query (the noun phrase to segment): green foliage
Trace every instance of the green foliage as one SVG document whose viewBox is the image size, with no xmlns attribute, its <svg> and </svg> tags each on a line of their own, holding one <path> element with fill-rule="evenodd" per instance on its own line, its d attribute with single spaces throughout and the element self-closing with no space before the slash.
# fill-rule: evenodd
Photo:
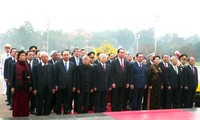
<svg viewBox="0 0 200 120">
<path fill-rule="evenodd" d="M 132 31 L 128 29 L 121 29 L 113 31 L 108 30 L 100 32 L 88 32 L 81 29 L 78 29 L 71 33 L 67 33 L 61 30 L 53 30 L 49 29 L 49 51 L 56 50 L 60 51 L 67 48 L 71 50 L 76 47 L 85 48 L 90 51 L 97 47 L 98 48 L 101 46 L 108 48 L 108 46 L 104 46 L 104 44 L 108 44 L 112 46 L 109 47 L 117 48 L 122 47 L 126 49 L 130 53 L 134 55 L 136 52 L 137 40 L 135 39 L 135 35 L 136 31 Z M 197 52 L 200 51 L 200 36 L 198 35 L 191 36 L 187 38 L 181 37 L 177 34 L 169 33 L 156 39 L 153 27 L 148 29 L 144 29 L 138 32 L 137 32 L 140 36 L 138 40 L 138 51 L 143 53 L 147 55 L 148 54 L 154 51 L 155 43 L 155 39 L 157 40 L 157 53 L 155 54 L 161 55 L 165 53 L 171 55 L 177 50 L 183 53 L 189 54 L 187 55 L 196 57 L 200 59 L 200 54 Z M 36 45 L 41 50 L 46 50 L 47 42 L 47 31 L 35 31 L 31 23 L 26 21 L 21 26 L 17 28 L 13 28 L 9 30 L 5 33 L 0 35 L 0 45 L 2 46 L 7 43 L 9 43 L 14 47 L 27 50 L 31 45 Z M 103 40 L 109 40 L 107 43 Z"/>
</svg>

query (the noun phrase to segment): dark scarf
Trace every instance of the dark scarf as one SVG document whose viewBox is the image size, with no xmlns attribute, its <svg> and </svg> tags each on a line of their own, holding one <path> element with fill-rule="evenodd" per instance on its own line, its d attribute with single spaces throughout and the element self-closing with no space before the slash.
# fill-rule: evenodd
<svg viewBox="0 0 200 120">
<path fill-rule="evenodd" d="M 17 61 L 16 66 L 16 76 L 17 86 L 21 88 L 25 87 L 23 88 L 26 90 L 28 90 L 30 86 L 31 81 L 30 76 L 30 71 L 27 63 L 22 61 Z M 25 67 L 25 76 L 24 76 L 23 75 L 22 71 L 22 67 Z M 23 78 L 23 77 L 25 77 L 25 79 Z"/>
</svg>

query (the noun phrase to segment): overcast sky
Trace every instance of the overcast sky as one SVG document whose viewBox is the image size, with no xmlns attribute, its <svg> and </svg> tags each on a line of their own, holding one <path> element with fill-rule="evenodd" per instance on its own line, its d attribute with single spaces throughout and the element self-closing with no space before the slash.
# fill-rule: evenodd
<svg viewBox="0 0 200 120">
<path fill-rule="evenodd" d="M 77 29 L 83 29 L 87 31 L 93 31 L 114 30 L 118 29 L 127 28 L 133 30 L 137 30 L 146 29 L 150 27 L 155 27 L 157 36 L 167 33 L 177 33 L 181 36 L 190 36 L 196 34 L 200 34 L 200 13 L 199 15 L 200 7 L 200 0 L 0 0 L 0 33 L 4 33 L 9 29 L 14 27 L 18 27 L 23 24 L 24 21 L 30 21 L 34 27 L 35 30 L 47 30 L 47 24 L 48 18 L 50 21 L 50 29 L 59 29 L 63 30 L 67 32 L 71 32 Z"/>
</svg>

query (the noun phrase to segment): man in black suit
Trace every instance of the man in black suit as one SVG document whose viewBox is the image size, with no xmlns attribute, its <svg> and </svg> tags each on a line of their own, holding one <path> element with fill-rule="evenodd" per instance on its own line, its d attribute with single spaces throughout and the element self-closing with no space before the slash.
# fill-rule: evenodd
<svg viewBox="0 0 200 120">
<path fill-rule="evenodd" d="M 150 53 L 148 57 L 148 59 L 146 63 L 147 71 L 153 64 L 153 58 L 155 55 L 155 53 Z M 146 89 L 144 91 L 144 98 L 142 108 L 143 110 L 147 110 L 147 103 L 148 93 L 148 89 Z M 148 88 L 148 86 L 146 87 Z M 147 78 L 147 80 L 148 80 L 148 79 Z M 147 81 L 147 83 L 148 83 L 148 82 Z"/>
<path fill-rule="evenodd" d="M 142 53 L 137 53 L 136 56 L 137 61 L 131 64 L 130 69 L 130 87 L 132 91 L 132 97 L 131 101 L 132 105 L 132 110 L 141 110 L 141 106 L 142 100 L 144 89 L 148 88 L 147 87 L 147 72 L 146 67 L 142 62 L 144 58 L 144 57 Z"/>
<path fill-rule="evenodd" d="M 72 62 L 77 66 L 81 64 L 82 64 L 81 52 L 79 48 L 75 48 L 73 51 L 73 57 L 72 57 L 68 60 Z"/>
<path fill-rule="evenodd" d="M 121 111 L 123 106 L 123 102 L 124 98 L 125 88 L 128 88 L 129 86 L 129 63 L 124 59 L 125 55 L 125 50 L 122 48 L 121 48 L 117 50 L 117 54 L 118 58 L 113 61 L 111 66 L 112 72 L 112 81 L 111 79 L 112 86 L 111 97 L 112 111 Z"/>
<path fill-rule="evenodd" d="M 68 60 L 72 62 L 77 66 L 78 66 L 82 64 L 81 51 L 79 48 L 74 48 L 73 53 L 73 57 L 72 57 Z M 72 96 L 71 102 L 72 104 L 74 99 L 74 111 L 77 111 L 77 106 L 78 102 L 77 104 L 77 98 L 78 100 L 76 92 L 74 92 L 73 91 Z M 71 108 L 69 109 L 72 109 L 72 105 Z"/>
<path fill-rule="evenodd" d="M 77 91 L 78 97 L 77 112 L 80 113 L 88 113 L 90 97 L 90 93 L 94 92 L 93 91 L 93 79 L 94 81 L 93 76 L 94 72 L 93 68 L 90 64 L 89 62 L 90 60 L 89 56 L 86 55 L 82 57 L 83 61 L 83 64 L 78 66 L 77 69 Z M 82 109 L 83 108 L 85 109 Z"/>
<path fill-rule="evenodd" d="M 51 97 L 51 93 L 55 94 L 55 82 L 53 80 L 53 64 L 48 63 L 48 54 L 45 52 L 41 52 L 41 63 L 34 65 L 32 72 L 33 86 L 33 94 L 37 96 L 36 103 L 36 114 L 37 116 L 44 115 L 49 115 L 51 111 L 50 108 Z"/>
<path fill-rule="evenodd" d="M 47 62 L 54 65 L 58 60 L 58 52 L 56 50 L 52 50 L 50 53 L 51 59 Z M 53 112 L 57 112 L 55 111 L 56 101 L 56 94 L 53 94 L 51 97 L 51 110 L 53 110 Z"/>
<path fill-rule="evenodd" d="M 89 56 L 90 60 L 90 64 L 94 69 L 94 66 L 97 64 L 94 63 L 95 59 L 95 53 L 94 52 L 90 52 L 86 55 Z M 90 97 L 89 110 L 93 110 L 95 101 L 94 93 L 90 93 Z"/>
<path fill-rule="evenodd" d="M 107 55 L 106 54 L 102 54 L 101 53 L 100 58 L 101 63 L 97 64 L 94 68 L 95 75 L 94 80 L 94 90 L 95 102 L 94 107 L 95 105 L 95 110 L 93 111 L 98 112 L 105 112 L 106 110 L 108 94 L 108 90 L 111 90 L 111 66 L 108 64 L 106 64 L 107 59 Z"/>
<path fill-rule="evenodd" d="M 181 75 L 183 79 L 184 73 L 183 72 L 184 68 L 188 65 L 186 65 L 187 61 L 187 55 L 186 54 L 182 54 L 179 58 L 180 64 L 179 66 L 181 71 L 182 75 Z M 185 91 L 183 87 L 180 92 L 181 97 L 179 103 L 181 108 L 184 108 L 184 100 L 186 99 L 187 95 L 186 93 L 185 95 Z"/>
<path fill-rule="evenodd" d="M 58 115 L 61 114 L 61 106 L 63 103 L 64 110 L 64 114 L 68 114 L 66 113 L 71 112 L 71 100 L 72 92 L 74 92 L 76 88 L 76 65 L 72 62 L 69 61 L 70 56 L 70 52 L 69 50 L 65 50 L 61 52 L 63 59 L 64 60 L 58 61 L 55 65 L 54 73 L 56 88 L 56 112 Z"/>
<path fill-rule="evenodd" d="M 187 97 L 185 97 L 184 106 L 186 108 L 192 108 L 193 106 L 195 95 L 196 89 L 198 85 L 198 73 L 197 68 L 193 65 L 195 65 L 195 58 L 193 57 L 189 57 L 188 60 L 189 65 L 188 66 L 184 68 L 183 73 L 184 71 L 183 75 L 184 73 L 184 83 L 185 95 L 186 93 Z"/>
<path fill-rule="evenodd" d="M 128 53 L 130 54 L 127 54 L 126 60 L 130 63 L 134 62 L 133 59 L 132 54 Z"/>
<path fill-rule="evenodd" d="M 58 53 L 57 55 L 58 52 L 54 50 L 53 49 L 50 53 L 51 58 L 48 62 L 48 63 L 55 64 L 56 63 L 58 58 Z"/>
<path fill-rule="evenodd" d="M 8 101 L 11 107 L 9 110 L 13 110 L 12 109 L 13 105 L 12 107 L 13 99 L 13 94 L 11 94 L 10 81 L 11 83 L 11 76 L 12 64 L 13 64 L 17 62 L 17 58 L 18 52 L 16 51 L 14 59 L 13 57 L 12 60 L 11 59 L 8 63 L 7 73 L 7 77 L 8 91 Z"/>
<path fill-rule="evenodd" d="M 42 51 L 38 50 L 35 52 L 36 55 L 35 56 L 33 60 L 39 63 L 41 62 L 40 52 Z M 34 53 L 34 52 L 33 53 Z"/>
<path fill-rule="evenodd" d="M 167 109 L 174 108 L 180 108 L 180 104 L 179 103 L 180 99 L 181 95 L 180 97 L 180 91 L 183 86 L 183 82 L 181 69 L 180 68 L 177 63 L 178 63 L 178 58 L 176 56 L 172 56 L 171 60 L 172 66 L 168 67 L 167 72 L 166 82 L 167 86 L 166 104 L 166 106 Z"/>
<path fill-rule="evenodd" d="M 171 66 L 171 64 L 169 64 L 169 56 L 165 54 L 162 56 L 162 62 L 159 63 L 161 64 L 157 65 L 161 68 L 163 76 L 162 74 L 163 79 L 162 77 L 163 81 L 163 83 L 164 87 L 161 92 L 161 106 L 164 110 L 167 106 L 166 105 L 166 97 L 167 93 L 166 95 L 167 91 L 168 88 L 166 83 L 167 79 L 166 81 L 167 77 L 167 68 Z"/>
<path fill-rule="evenodd" d="M 86 49 L 82 48 L 81 51 L 81 59 L 84 55 L 88 54 L 87 53 Z"/>
<path fill-rule="evenodd" d="M 150 53 L 148 58 L 149 58 L 147 61 L 146 67 L 151 67 L 149 66 L 153 65 L 153 58 L 155 55 L 155 53 L 151 53 L 151 55 Z"/>
<path fill-rule="evenodd" d="M 96 64 L 100 63 L 100 54 L 102 54 L 102 52 L 98 52 L 97 55 L 97 59 L 93 62 Z"/>
<path fill-rule="evenodd" d="M 33 56 L 36 57 L 37 53 L 36 54 L 37 48 L 36 46 L 30 46 L 29 49 L 29 51 L 33 52 Z"/>
<path fill-rule="evenodd" d="M 109 64 L 111 66 L 112 63 L 115 57 L 116 57 L 115 54 L 111 53 L 109 53 L 109 57 L 106 63 L 107 64 Z M 111 91 L 108 91 L 108 103 L 111 103 Z"/>
<path fill-rule="evenodd" d="M 31 51 L 27 51 L 26 55 L 27 57 L 27 62 L 29 66 L 31 74 L 32 76 L 32 72 L 33 66 L 34 66 L 38 64 L 38 62 L 33 60 L 34 58 L 34 53 Z M 36 97 L 31 90 L 30 95 L 30 113 L 34 115 L 36 114 L 35 110 L 36 106 Z M 33 83 L 33 81 L 31 78 L 31 83 Z M 30 85 L 33 86 L 33 85 L 34 84 Z"/>
<path fill-rule="evenodd" d="M 107 64 L 111 65 L 113 60 L 114 60 L 115 56 L 113 53 L 109 53 L 108 57 L 109 55 L 109 60 L 107 60 L 106 64 Z"/>
<path fill-rule="evenodd" d="M 17 49 L 16 48 L 12 48 L 10 52 L 11 56 L 12 57 L 10 57 L 5 60 L 4 67 L 4 73 L 3 71 L 4 75 L 4 80 L 6 81 L 7 87 L 7 96 L 8 104 L 6 105 L 11 105 L 11 93 L 10 88 L 11 90 L 9 83 L 9 78 L 11 70 L 11 68 L 9 68 L 13 65 L 10 63 L 11 64 L 9 67 L 9 62 L 15 59 L 15 56 L 17 52 Z"/>
</svg>

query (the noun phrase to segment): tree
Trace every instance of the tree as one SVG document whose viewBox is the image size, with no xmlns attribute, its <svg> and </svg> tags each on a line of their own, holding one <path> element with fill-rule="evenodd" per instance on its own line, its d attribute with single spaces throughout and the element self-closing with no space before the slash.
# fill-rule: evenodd
<svg viewBox="0 0 200 120">
<path fill-rule="evenodd" d="M 92 50 L 96 53 L 101 52 L 107 54 L 111 53 L 116 54 L 117 50 L 117 49 L 113 47 L 110 43 L 105 40 L 104 41 L 100 47 L 97 47 Z"/>
<path fill-rule="evenodd" d="M 8 42 L 14 45 L 16 48 L 21 49 L 27 49 L 32 45 L 39 46 L 40 42 L 39 42 L 42 38 L 42 37 L 39 33 L 34 31 L 33 27 L 30 22 L 23 22 L 25 23 L 18 28 L 14 28 L 10 30 L 8 30 L 6 34 L 3 35 L 3 39 Z"/>
<path fill-rule="evenodd" d="M 154 30 L 155 29 L 151 28 L 147 30 L 142 30 L 139 32 L 140 36 L 139 40 L 138 41 L 139 47 L 138 51 L 144 53 L 144 54 L 148 54 L 152 52 L 154 52 L 155 48 L 155 41 Z"/>
</svg>

